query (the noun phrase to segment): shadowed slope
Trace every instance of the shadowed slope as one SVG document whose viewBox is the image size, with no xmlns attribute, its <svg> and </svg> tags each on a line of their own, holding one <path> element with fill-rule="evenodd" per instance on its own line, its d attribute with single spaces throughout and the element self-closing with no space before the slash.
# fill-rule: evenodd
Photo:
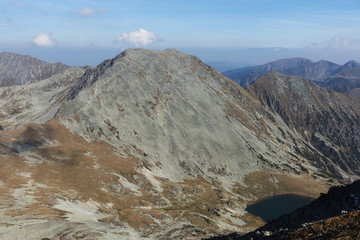
<svg viewBox="0 0 360 240">
<path fill-rule="evenodd" d="M 306 79 L 299 77 L 285 75 L 274 72 L 263 76 L 252 84 L 247 89 L 254 97 L 258 97 L 262 103 L 272 111 L 280 115 L 286 124 L 291 128 L 296 129 L 313 148 L 317 149 L 318 153 L 314 155 L 315 152 L 311 153 L 300 148 L 297 150 L 300 154 L 312 159 L 314 164 L 324 171 L 340 176 L 342 172 L 358 175 L 360 172 L 359 166 L 360 160 L 360 143 L 359 139 L 360 129 L 360 114 L 359 101 L 355 99 L 342 94 L 324 89 Z"/>
</svg>

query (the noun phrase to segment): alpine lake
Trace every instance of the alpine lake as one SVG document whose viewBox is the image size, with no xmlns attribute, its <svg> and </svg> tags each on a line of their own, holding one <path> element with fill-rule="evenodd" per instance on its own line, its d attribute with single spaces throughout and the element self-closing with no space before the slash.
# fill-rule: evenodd
<svg viewBox="0 0 360 240">
<path fill-rule="evenodd" d="M 277 195 L 263 199 L 253 204 L 250 205 L 245 209 L 250 213 L 259 217 L 264 221 L 267 222 L 270 220 L 274 220 L 280 217 L 281 215 L 290 213 L 310 203 L 314 199 L 309 197 L 292 194 L 283 194 L 281 195 Z"/>
</svg>

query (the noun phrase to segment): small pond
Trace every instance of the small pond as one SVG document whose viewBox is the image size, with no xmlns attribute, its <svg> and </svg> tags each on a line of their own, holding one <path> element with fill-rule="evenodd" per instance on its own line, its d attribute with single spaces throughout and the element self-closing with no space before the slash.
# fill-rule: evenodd
<svg viewBox="0 0 360 240">
<path fill-rule="evenodd" d="M 270 219 L 276 219 L 283 214 L 291 213 L 298 208 L 302 207 L 310 203 L 313 199 L 309 197 L 302 196 L 293 194 L 281 194 L 283 195 L 278 195 L 267 198 L 259 201 L 247 207 L 246 211 L 261 218 L 267 223 Z"/>
</svg>

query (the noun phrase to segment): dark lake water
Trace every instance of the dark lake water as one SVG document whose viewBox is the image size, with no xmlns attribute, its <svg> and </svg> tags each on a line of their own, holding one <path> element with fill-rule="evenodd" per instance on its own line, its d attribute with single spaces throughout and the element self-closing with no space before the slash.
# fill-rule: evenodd
<svg viewBox="0 0 360 240">
<path fill-rule="evenodd" d="M 261 200 L 251 205 L 246 208 L 247 211 L 252 214 L 261 217 L 266 223 L 271 219 L 276 219 L 283 214 L 291 213 L 298 208 L 302 207 L 310 203 L 313 199 L 309 197 L 302 196 L 293 194 L 281 194 L 283 195 L 278 195 Z"/>
</svg>

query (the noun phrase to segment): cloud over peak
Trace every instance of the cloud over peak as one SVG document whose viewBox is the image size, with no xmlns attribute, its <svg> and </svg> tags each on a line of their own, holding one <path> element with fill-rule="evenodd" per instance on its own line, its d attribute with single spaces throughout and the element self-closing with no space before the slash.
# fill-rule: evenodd
<svg viewBox="0 0 360 240">
<path fill-rule="evenodd" d="M 105 13 L 106 11 L 106 9 L 105 8 L 95 9 L 89 7 L 85 7 L 81 9 L 76 13 L 82 16 L 92 16 L 98 13 Z"/>
<path fill-rule="evenodd" d="M 123 42 L 132 44 L 136 46 L 137 47 L 143 47 L 149 44 L 157 41 L 157 36 L 152 32 L 150 32 L 142 28 L 141 28 L 137 31 L 136 31 L 128 33 L 124 33 L 120 36 L 116 38 L 117 42 Z"/>
<path fill-rule="evenodd" d="M 36 46 L 43 47 L 47 47 L 51 46 L 55 44 L 55 42 L 50 36 L 50 34 L 46 33 L 40 33 L 35 37 L 33 38 L 33 42 Z"/>
</svg>

